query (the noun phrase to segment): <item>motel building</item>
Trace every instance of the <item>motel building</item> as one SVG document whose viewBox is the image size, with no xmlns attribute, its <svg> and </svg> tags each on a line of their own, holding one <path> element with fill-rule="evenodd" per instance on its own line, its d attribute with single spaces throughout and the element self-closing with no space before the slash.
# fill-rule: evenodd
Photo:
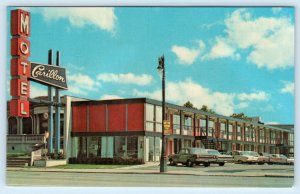
<svg viewBox="0 0 300 194">
<path fill-rule="evenodd" d="M 61 101 L 62 105 L 60 113 L 61 122 L 60 127 L 60 151 L 66 159 L 77 157 L 83 155 L 87 157 L 114 158 L 129 158 L 140 159 L 145 162 L 159 162 L 162 142 L 162 105 L 161 101 L 145 98 L 120 99 L 108 100 L 95 100 L 83 99 L 70 96 L 62 96 Z M 274 154 L 284 154 L 288 156 L 294 156 L 294 132 L 293 125 L 265 125 L 257 121 L 247 121 L 210 113 L 173 104 L 166 103 L 166 117 L 170 122 L 171 130 L 171 134 L 166 136 L 166 154 L 169 155 L 176 153 L 182 148 L 189 147 L 198 147 L 213 148 L 224 152 L 228 152 L 234 150 L 250 150 L 258 152 L 266 152 Z M 7 133 L 7 153 L 25 153 L 30 154 L 33 145 L 47 141 L 45 134 L 48 129 L 48 105 L 43 104 L 43 99 L 47 99 L 47 97 L 39 97 L 35 99 L 40 103 L 30 102 L 30 117 L 18 117 L 8 116 Z M 7 114 L 10 111 L 8 105 Z"/>
</svg>

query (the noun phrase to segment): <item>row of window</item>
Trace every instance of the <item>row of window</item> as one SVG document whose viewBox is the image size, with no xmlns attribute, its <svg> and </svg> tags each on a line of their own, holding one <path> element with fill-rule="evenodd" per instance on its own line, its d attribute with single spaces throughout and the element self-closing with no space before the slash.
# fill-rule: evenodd
<svg viewBox="0 0 300 194">
<path fill-rule="evenodd" d="M 273 144 L 282 143 L 293 145 L 293 134 L 288 135 L 288 142 L 283 142 L 284 140 L 283 135 L 274 131 L 269 132 L 271 133 L 266 133 L 265 130 L 260 130 L 258 131 L 248 126 L 244 128 L 240 126 L 236 126 L 236 134 L 233 134 L 233 125 L 231 124 L 228 125 L 228 130 L 225 123 L 220 123 L 220 131 L 216 138 L 227 139 L 232 139 L 235 137 L 236 140 L 241 140 L 251 142 L 269 143 Z M 146 131 L 153 131 L 162 132 L 162 110 L 161 106 L 154 105 L 150 104 L 146 104 Z M 192 135 L 193 127 L 193 121 L 192 116 L 187 115 L 183 115 L 183 119 L 181 121 L 181 117 L 178 113 L 173 115 L 168 115 L 170 116 L 169 120 L 171 121 L 173 130 L 173 134 Z M 206 136 L 206 119 L 199 119 L 198 123 L 196 123 L 196 133 L 202 136 Z M 214 136 L 215 122 L 210 120 L 208 122 L 208 136 Z M 180 132 L 180 126 L 182 122 L 182 132 Z"/>
</svg>

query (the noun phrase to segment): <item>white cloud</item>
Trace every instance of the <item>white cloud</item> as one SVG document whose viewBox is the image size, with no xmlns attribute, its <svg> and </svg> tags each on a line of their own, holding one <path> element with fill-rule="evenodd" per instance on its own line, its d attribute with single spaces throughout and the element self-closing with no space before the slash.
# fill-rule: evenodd
<svg viewBox="0 0 300 194">
<path fill-rule="evenodd" d="M 68 73 L 67 77 L 68 83 L 68 92 L 75 94 L 87 95 L 89 91 L 98 91 L 98 90 L 101 86 L 101 84 L 93 79 L 89 76 L 81 73 L 74 74 L 70 74 L 67 72 Z"/>
<path fill-rule="evenodd" d="M 293 82 L 289 82 L 285 81 L 284 84 L 283 88 L 279 91 L 282 93 L 290 93 L 290 94 L 294 95 L 294 83 Z"/>
<path fill-rule="evenodd" d="M 133 84 L 142 86 L 147 85 L 149 85 L 152 81 L 152 76 L 147 74 L 137 75 L 132 74 L 134 73 L 120 74 L 106 73 L 102 73 L 97 76 L 97 79 L 103 82 L 112 82 L 122 84 Z"/>
<path fill-rule="evenodd" d="M 205 48 L 205 43 L 201 40 L 199 40 L 198 43 L 198 47 L 196 48 L 189 48 L 181 46 L 175 45 L 172 46 L 171 50 L 177 57 L 177 61 L 179 64 L 186 65 L 190 65 L 194 63 L 197 58 L 202 52 Z"/>
<path fill-rule="evenodd" d="M 123 97 L 116 95 L 105 94 L 103 95 L 99 98 L 100 100 L 115 99 L 123 99 Z"/>
<path fill-rule="evenodd" d="M 237 95 L 238 100 L 243 101 L 264 101 L 268 100 L 268 96 L 269 96 L 266 92 L 262 91 L 256 91 L 258 92 L 248 93 L 241 93 Z"/>
<path fill-rule="evenodd" d="M 63 19 L 67 19 L 70 23 L 72 26 L 79 27 L 83 27 L 87 25 L 92 25 L 103 30 L 114 33 L 116 28 L 116 24 L 117 18 L 114 12 L 114 8 L 106 7 L 108 8 L 100 7 L 64 7 L 54 8 L 49 7 L 41 9 L 41 13 L 44 17 L 46 21 L 53 20 Z"/>
<path fill-rule="evenodd" d="M 208 54 L 202 57 L 202 59 L 215 59 L 219 58 L 230 57 L 234 59 L 239 60 L 240 59 L 240 55 L 235 52 L 235 48 L 234 48 L 227 43 L 225 39 L 218 37 L 217 36 L 215 45 L 213 46 Z"/>
<path fill-rule="evenodd" d="M 196 107 L 202 107 L 202 105 L 206 105 L 210 108 L 214 109 L 217 112 L 226 115 L 231 115 L 234 111 L 234 94 L 225 93 L 219 92 L 214 92 L 194 82 L 190 79 L 185 79 L 187 80 L 176 82 L 168 82 L 166 86 L 166 100 L 177 104 L 181 105 L 190 100 Z M 134 90 L 133 93 L 136 96 L 143 97 L 147 97 L 159 100 L 161 100 L 161 88 L 152 92 L 145 92 Z"/>
<path fill-rule="evenodd" d="M 235 108 L 239 109 L 243 109 L 249 107 L 249 103 L 247 102 L 241 102 L 237 104 L 236 104 Z"/>
<path fill-rule="evenodd" d="M 173 82 L 166 82 L 166 101 L 180 105 L 182 105 L 188 101 L 192 102 L 194 106 L 200 108 L 204 105 L 206 105 L 218 113 L 229 116 L 233 113 L 238 109 L 243 109 L 249 107 L 251 102 L 256 101 L 267 101 L 269 94 L 262 91 L 255 92 L 251 93 L 228 93 L 217 91 L 213 91 L 195 82 L 190 79 L 187 79 L 183 81 Z M 141 90 L 133 90 L 133 95 L 140 97 L 146 97 L 158 100 L 162 100 L 162 94 L 161 88 L 153 91 L 139 91 Z"/>
<path fill-rule="evenodd" d="M 225 21 L 227 37 L 223 37 L 234 46 L 238 49 L 251 49 L 249 56 L 247 58 L 248 62 L 256 64 L 259 68 L 264 67 L 268 69 L 285 68 L 292 67 L 294 63 L 294 26 L 289 18 L 283 17 L 278 18 L 270 17 L 263 17 L 255 18 L 248 12 L 244 9 L 240 9 L 233 12 Z"/>
</svg>

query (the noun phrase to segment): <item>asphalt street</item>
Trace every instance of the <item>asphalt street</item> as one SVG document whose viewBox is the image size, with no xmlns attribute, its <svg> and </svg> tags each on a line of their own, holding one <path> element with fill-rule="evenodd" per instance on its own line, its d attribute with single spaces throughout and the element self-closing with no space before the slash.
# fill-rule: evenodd
<svg viewBox="0 0 300 194">
<path fill-rule="evenodd" d="M 149 163 L 145 165 L 140 165 L 110 169 L 69 169 L 47 168 L 7 168 L 7 184 L 11 186 L 90 186 L 113 187 L 129 186 L 150 187 L 292 187 L 294 182 L 294 166 L 280 165 L 253 165 L 227 164 L 222 167 L 213 164 L 209 167 L 197 166 L 191 167 L 179 166 L 168 166 L 168 172 L 163 174 L 159 173 L 159 163 Z"/>
<path fill-rule="evenodd" d="M 59 172 L 39 172 L 9 171 L 7 175 L 7 184 L 11 186 L 67 186 L 78 187 L 87 186 L 110 187 L 163 187 L 291 187 L 293 184 L 293 178 L 279 177 L 231 177 L 229 178 L 225 176 L 206 176 L 184 175 L 154 174 L 131 174 L 89 173 Z"/>
</svg>

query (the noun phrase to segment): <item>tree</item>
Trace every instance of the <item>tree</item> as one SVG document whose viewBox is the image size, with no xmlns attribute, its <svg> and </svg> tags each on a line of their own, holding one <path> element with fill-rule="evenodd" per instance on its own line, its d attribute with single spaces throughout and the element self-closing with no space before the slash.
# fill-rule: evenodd
<svg viewBox="0 0 300 194">
<path fill-rule="evenodd" d="M 193 104 L 189 101 L 188 101 L 184 104 L 182 105 L 185 107 L 190 108 L 197 109 L 197 108 L 193 106 Z"/>
<path fill-rule="evenodd" d="M 230 117 L 239 119 L 244 120 L 251 121 L 252 119 L 252 118 L 247 116 L 242 112 L 240 113 L 236 114 L 238 113 L 233 113 Z"/>
<path fill-rule="evenodd" d="M 214 111 L 213 110 L 208 108 L 206 105 L 202 105 L 201 109 L 199 109 L 205 112 L 214 113 L 216 112 Z"/>
</svg>

